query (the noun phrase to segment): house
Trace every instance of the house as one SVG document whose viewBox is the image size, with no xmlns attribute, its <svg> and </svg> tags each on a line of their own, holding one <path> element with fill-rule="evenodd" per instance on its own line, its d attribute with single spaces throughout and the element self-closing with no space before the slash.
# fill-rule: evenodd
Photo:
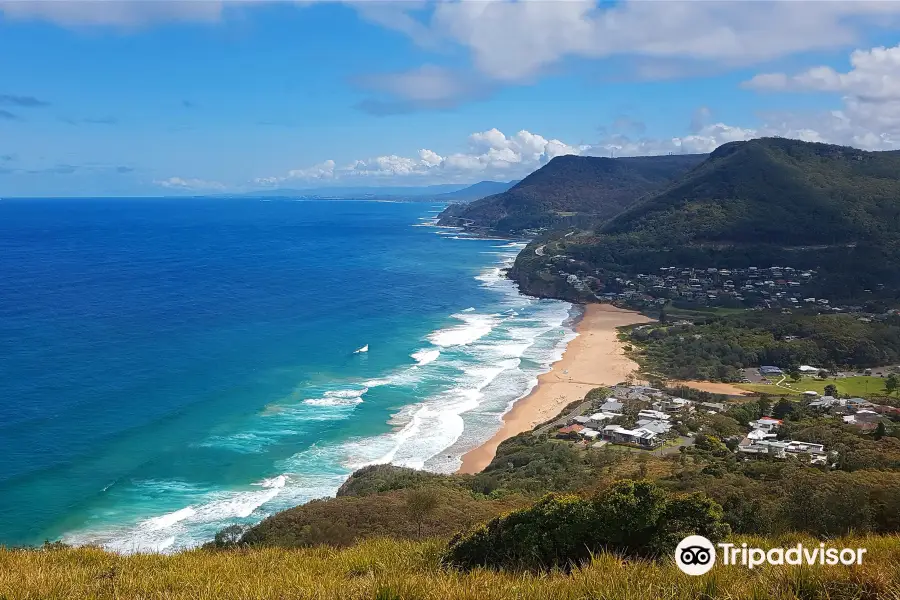
<svg viewBox="0 0 900 600">
<path fill-rule="evenodd" d="M 746 438 L 751 440 L 756 441 L 773 438 L 777 437 L 776 434 L 767 432 L 761 429 L 753 429 L 747 434 Z"/>
<path fill-rule="evenodd" d="M 585 425 L 586 426 L 590 420 L 590 417 L 586 416 L 582 416 L 580 415 L 572 418 L 571 420 L 573 424 Z"/>
<path fill-rule="evenodd" d="M 614 398 L 610 398 L 600 407 L 600 411 L 604 413 L 611 413 L 621 415 L 622 411 L 624 407 L 623 403 L 619 402 Z"/>
<path fill-rule="evenodd" d="M 660 411 L 648 409 L 640 410 L 637 416 L 639 420 L 640 419 L 657 420 L 668 421 L 671 417 L 666 413 Z"/>
<path fill-rule="evenodd" d="M 726 407 L 723 403 L 702 402 L 698 405 L 712 412 L 720 412 L 718 413 L 724 412 Z"/>
<path fill-rule="evenodd" d="M 653 403 L 653 408 L 659 411 L 670 412 L 678 412 L 685 409 L 692 410 L 692 402 L 686 399 L 680 398 L 665 398 Z"/>
<path fill-rule="evenodd" d="M 793 441 L 780 441 L 772 439 L 752 439 L 748 436 L 740 442 L 736 450 L 739 453 L 754 455 L 766 455 L 783 459 L 791 456 L 808 455 L 812 464 L 824 464 L 828 458 L 823 445 Z"/>
<path fill-rule="evenodd" d="M 783 370 L 775 366 L 761 366 L 759 369 L 759 373 L 762 375 L 783 375 Z"/>
<path fill-rule="evenodd" d="M 881 415 L 873 410 L 869 409 L 861 409 L 854 413 L 843 417 L 844 423 L 855 425 L 871 425 L 875 426 L 881 419 Z"/>
<path fill-rule="evenodd" d="M 621 416 L 621 414 L 610 413 L 604 412 L 598 412 L 591 415 L 587 418 L 587 426 L 592 427 L 598 428 L 603 427 L 604 421 L 611 419 L 616 418 Z"/>
<path fill-rule="evenodd" d="M 660 435 L 667 433 L 671 430 L 672 426 L 671 424 L 665 421 L 655 420 L 641 419 L 636 422 L 637 428 L 654 432 Z"/>
<path fill-rule="evenodd" d="M 558 435 L 566 435 L 572 433 L 578 433 L 582 432 L 585 428 L 583 425 L 578 424 L 574 424 L 564 427 L 560 428 L 557 432 Z"/>
<path fill-rule="evenodd" d="M 752 429 L 760 429 L 767 433 L 771 433 L 776 428 L 782 424 L 782 420 L 775 419 L 768 417 L 763 417 L 758 420 L 749 422 Z"/>
<path fill-rule="evenodd" d="M 815 374 L 822 370 L 818 368 L 813 366 L 805 365 L 801 365 L 798 370 L 802 373 L 810 374 L 811 373 Z"/>
<path fill-rule="evenodd" d="M 594 429 L 588 428 L 584 428 L 580 433 L 585 439 L 593 441 L 600 437 L 601 433 Z"/>
<path fill-rule="evenodd" d="M 842 401 L 839 399 L 832 396 L 823 396 L 819 398 L 810 402 L 809 406 L 813 408 L 829 409 L 833 407 L 842 405 Z"/>
<path fill-rule="evenodd" d="M 617 425 L 609 425 L 603 428 L 602 434 L 604 439 L 612 442 L 621 443 L 632 444 L 648 448 L 657 446 L 662 442 L 659 439 L 659 434 L 647 429 L 641 428 L 630 430 Z"/>
</svg>

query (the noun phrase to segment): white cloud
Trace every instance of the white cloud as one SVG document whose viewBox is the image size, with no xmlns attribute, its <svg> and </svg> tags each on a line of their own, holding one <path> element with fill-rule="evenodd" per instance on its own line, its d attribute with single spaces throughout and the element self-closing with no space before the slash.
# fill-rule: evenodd
<svg viewBox="0 0 900 600">
<path fill-rule="evenodd" d="M 259 178 L 255 182 L 262 185 L 280 185 L 287 181 L 315 181 L 357 178 L 385 179 L 422 179 L 450 181 L 467 181 L 473 178 L 494 176 L 510 178 L 524 175 L 540 167 L 554 157 L 565 154 L 578 154 L 583 150 L 555 139 L 548 139 L 524 130 L 509 137 L 496 129 L 474 133 L 468 137 L 468 152 L 453 153 L 444 156 L 430 149 L 420 149 L 416 157 L 389 155 L 357 160 L 338 168 L 332 159 L 311 167 L 292 170 L 283 176 Z"/>
<path fill-rule="evenodd" d="M 861 23 L 891 28 L 900 12 L 900 2 L 837 1 L 823 2 L 764 1 L 734 2 L 669 1 L 663 2 L 629 1 L 603 6 L 593 0 L 450 2 L 437 4 L 430 25 L 435 36 L 448 38 L 470 50 L 474 64 L 482 72 L 497 79 L 510 82 L 526 80 L 567 56 L 595 59 L 616 56 L 709 61 L 716 64 L 747 65 L 805 51 L 840 47 L 858 40 Z"/>
<path fill-rule="evenodd" d="M 834 133 L 840 133 L 847 143 L 858 143 L 863 140 L 871 147 L 879 141 L 900 139 L 900 45 L 890 48 L 878 47 L 867 50 L 856 50 L 850 56 L 851 69 L 846 72 L 840 72 L 828 66 L 817 66 L 794 75 L 782 73 L 766 73 L 757 75 L 742 85 L 747 88 L 761 91 L 792 92 L 820 92 L 842 94 L 843 110 L 833 112 L 827 120 L 829 129 Z"/>
<path fill-rule="evenodd" d="M 703 107 L 691 118 L 692 130 L 689 135 L 664 138 L 643 137 L 635 138 L 617 132 L 590 144 L 573 145 L 557 139 L 552 139 L 524 130 L 510 136 L 496 129 L 471 134 L 468 139 L 468 151 L 442 155 L 430 149 L 421 149 L 415 157 L 388 155 L 356 160 L 339 168 L 330 160 L 312 167 L 292 170 L 287 175 L 257 179 L 256 184 L 279 185 L 292 181 L 323 182 L 367 179 L 369 184 L 400 183 L 472 182 L 482 179 L 505 179 L 520 178 L 539 168 L 557 156 L 569 154 L 597 156 L 634 156 L 689 153 L 708 153 L 725 143 L 773 136 L 846 145 L 872 150 L 900 149 L 900 137 L 862 127 L 841 111 L 798 115 L 789 113 L 766 115 L 764 124 L 755 128 L 730 125 L 721 122 L 702 124 L 711 114 Z"/>
<path fill-rule="evenodd" d="M 171 177 L 163 180 L 154 180 L 154 184 L 165 188 L 186 191 L 225 191 L 229 187 L 222 183 L 194 178 Z"/>
<path fill-rule="evenodd" d="M 828 66 L 818 66 L 792 76 L 781 73 L 760 74 L 743 84 L 747 88 L 768 91 L 805 91 L 838 92 L 874 100 L 893 100 L 900 99 L 900 45 L 890 48 L 878 47 L 867 50 L 856 50 L 850 55 L 851 70 L 843 74 Z"/>
</svg>

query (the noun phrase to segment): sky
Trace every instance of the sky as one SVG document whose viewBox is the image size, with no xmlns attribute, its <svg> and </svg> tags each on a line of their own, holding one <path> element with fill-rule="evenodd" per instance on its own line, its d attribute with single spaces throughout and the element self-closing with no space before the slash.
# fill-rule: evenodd
<svg viewBox="0 0 900 600">
<path fill-rule="evenodd" d="M 0 196 L 145 196 L 234 193 L 280 188 L 299 189 L 340 186 L 408 186 L 519 179 L 560 154 L 615 156 L 708 152 L 725 142 L 772 135 L 849 145 L 869 150 L 900 149 L 900 0 L 793 1 L 565 0 L 288 2 L 179 0 L 0 0 Z"/>
</svg>

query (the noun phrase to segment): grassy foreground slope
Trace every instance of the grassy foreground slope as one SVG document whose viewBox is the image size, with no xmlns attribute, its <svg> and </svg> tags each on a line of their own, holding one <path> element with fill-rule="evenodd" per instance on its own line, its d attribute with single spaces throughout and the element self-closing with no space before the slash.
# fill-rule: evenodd
<svg viewBox="0 0 900 600">
<path fill-rule="evenodd" d="M 52 599 L 91 598 L 191 600 L 234 599 L 314 599 L 404 600 L 427 599 L 494 600 L 548 598 L 564 600 L 633 598 L 669 600 L 697 598 L 803 600 L 900 599 L 900 539 L 894 536 L 844 537 L 830 542 L 835 546 L 869 549 L 861 566 L 768 566 L 751 570 L 740 567 L 717 566 L 705 576 L 691 577 L 680 572 L 672 560 L 653 562 L 622 559 L 604 552 L 570 574 L 555 573 L 539 575 L 477 569 L 466 573 L 444 569 L 438 564 L 443 542 L 371 540 L 347 549 L 247 549 L 224 552 L 190 551 L 169 556 L 147 555 L 121 556 L 90 548 L 35 551 L 0 550 L 0 599 Z M 816 540 L 797 535 L 778 538 L 737 538 L 759 547 L 818 545 Z"/>
<path fill-rule="evenodd" d="M 466 205 L 452 205 L 441 214 L 441 225 L 472 225 L 505 233 L 557 225 L 561 223 L 590 223 L 612 217 L 646 194 L 658 190 L 674 178 L 681 175 L 701 162 L 707 155 L 685 155 L 619 158 L 587 157 L 568 155 L 554 158 L 546 165 L 531 174 L 506 192 L 486 197 Z"/>
</svg>

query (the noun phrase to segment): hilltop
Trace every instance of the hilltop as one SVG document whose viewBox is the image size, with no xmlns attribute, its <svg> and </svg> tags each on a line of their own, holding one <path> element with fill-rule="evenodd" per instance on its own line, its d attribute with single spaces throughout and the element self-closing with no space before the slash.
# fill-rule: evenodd
<svg viewBox="0 0 900 600">
<path fill-rule="evenodd" d="M 620 291 L 619 278 L 629 278 L 641 273 L 658 273 L 662 267 L 734 269 L 777 266 L 816 271 L 815 284 L 805 289 L 807 295 L 860 300 L 872 294 L 896 299 L 900 281 L 900 152 L 869 152 L 847 147 L 774 138 L 724 144 L 710 155 L 701 165 L 597 227 L 580 232 L 567 241 L 557 235 L 544 254 L 558 254 L 579 263 L 580 270 L 596 277 L 593 292 Z M 564 285 L 553 281 L 557 269 L 548 267 L 547 257 L 524 251 L 512 272 L 526 291 L 571 298 Z"/>
<path fill-rule="evenodd" d="M 441 215 L 441 225 L 470 225 L 506 233 L 573 223 L 587 224 L 614 216 L 640 198 L 663 187 L 667 182 L 691 169 L 704 159 L 706 155 L 690 155 L 614 158 L 567 155 L 556 157 L 505 192 L 486 197 L 463 206 L 450 206 Z"/>
</svg>

